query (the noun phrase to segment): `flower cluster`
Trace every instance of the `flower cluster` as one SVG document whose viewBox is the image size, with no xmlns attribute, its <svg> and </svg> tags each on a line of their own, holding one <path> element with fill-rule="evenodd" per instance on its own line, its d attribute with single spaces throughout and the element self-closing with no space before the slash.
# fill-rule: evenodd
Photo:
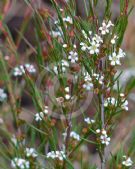
<svg viewBox="0 0 135 169">
<path fill-rule="evenodd" d="M 99 130 L 101 129 L 98 129 L 96 130 L 97 134 L 100 134 L 100 140 L 102 144 L 108 146 L 110 142 L 110 136 L 109 138 L 105 129 Z"/>
<path fill-rule="evenodd" d="M 0 88 L 0 102 L 2 102 L 6 100 L 7 99 L 7 95 L 4 91 L 4 90 Z"/>
<path fill-rule="evenodd" d="M 21 158 L 15 157 L 11 162 L 11 167 L 15 169 L 17 168 L 20 169 L 29 169 L 30 168 L 30 164 L 29 161 L 26 160 Z"/>
<path fill-rule="evenodd" d="M 133 165 L 133 162 L 130 157 L 124 156 L 123 157 L 124 159 L 122 163 L 124 166 L 129 167 Z"/>
<path fill-rule="evenodd" d="M 38 155 L 35 149 L 33 148 L 26 148 L 25 153 L 27 157 L 31 157 L 36 158 Z"/>
<path fill-rule="evenodd" d="M 57 161 L 57 159 L 61 161 L 63 161 L 66 157 L 65 152 L 63 151 L 52 151 L 47 154 L 47 158 L 56 159 Z"/>
<path fill-rule="evenodd" d="M 41 121 L 42 121 L 45 115 L 47 115 L 49 111 L 48 108 L 48 106 L 45 106 L 44 110 L 41 112 L 35 114 L 35 121 L 38 121 L 36 122 Z"/>
<path fill-rule="evenodd" d="M 13 73 L 14 76 L 22 76 L 25 72 L 26 69 L 29 73 L 32 73 L 30 74 L 36 73 L 36 67 L 35 69 L 34 65 L 27 63 L 24 65 L 20 65 L 14 68 Z"/>
</svg>

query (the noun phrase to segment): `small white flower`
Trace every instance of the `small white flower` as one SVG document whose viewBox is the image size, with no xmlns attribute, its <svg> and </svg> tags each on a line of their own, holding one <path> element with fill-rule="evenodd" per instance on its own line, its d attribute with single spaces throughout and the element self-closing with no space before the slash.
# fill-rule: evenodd
<svg viewBox="0 0 135 169">
<path fill-rule="evenodd" d="M 28 63 L 24 65 L 24 66 L 28 72 L 32 74 L 35 73 L 36 73 L 36 69 L 35 69 L 34 65 Z"/>
<path fill-rule="evenodd" d="M 99 84 L 103 84 L 104 76 L 102 76 L 99 74 L 94 73 L 92 76 L 97 80 Z"/>
<path fill-rule="evenodd" d="M 119 58 L 123 58 L 127 55 L 126 54 L 120 47 L 118 54 L 118 55 Z"/>
<path fill-rule="evenodd" d="M 47 107 L 46 105 L 43 111 L 43 113 L 47 115 L 49 111 L 48 109 L 48 105 Z"/>
<path fill-rule="evenodd" d="M 11 167 L 17 169 L 15 168 L 20 169 L 30 169 L 30 165 L 29 161 L 26 160 L 21 158 L 15 157 L 11 162 Z"/>
<path fill-rule="evenodd" d="M 63 44 L 63 48 L 67 48 L 67 44 Z"/>
<path fill-rule="evenodd" d="M 81 42 L 80 45 L 81 45 L 81 49 L 82 51 L 86 51 L 88 47 L 85 43 Z"/>
<path fill-rule="evenodd" d="M 108 137 L 108 136 L 103 134 L 103 135 L 100 136 L 101 143 L 107 145 L 105 146 L 109 145 L 110 141 L 110 137 Z"/>
<path fill-rule="evenodd" d="M 61 160 L 59 161 L 63 161 L 66 157 L 65 152 L 63 151 L 52 151 L 47 154 L 47 158 L 56 159 Z"/>
<path fill-rule="evenodd" d="M 95 123 L 95 120 L 91 119 L 88 117 L 89 118 L 85 118 L 84 120 L 87 124 L 91 124 Z"/>
<path fill-rule="evenodd" d="M 125 159 L 122 163 L 124 166 L 129 167 L 133 165 L 133 162 L 130 157 L 123 156 L 124 160 Z"/>
<path fill-rule="evenodd" d="M 104 105 L 106 107 L 108 107 L 110 105 L 115 106 L 117 103 L 116 99 L 113 97 L 109 97 L 105 100 Z"/>
<path fill-rule="evenodd" d="M 42 121 L 44 117 L 45 116 L 49 113 L 48 106 L 45 106 L 42 112 L 36 113 L 35 116 L 35 121 L 38 121 L 36 122 L 41 121 Z"/>
<path fill-rule="evenodd" d="M 95 42 L 96 41 L 92 41 L 91 44 L 90 48 L 89 46 L 88 49 L 90 54 L 98 54 L 99 52 L 99 48 L 100 44 Z"/>
<path fill-rule="evenodd" d="M 78 56 L 77 52 L 71 51 L 69 53 L 68 59 L 72 62 L 70 63 L 74 63 L 78 61 Z"/>
<path fill-rule="evenodd" d="M 101 133 L 106 136 L 107 136 L 107 133 L 105 129 L 102 129 Z"/>
<path fill-rule="evenodd" d="M 118 39 L 118 36 L 114 35 L 115 36 L 111 39 L 111 43 L 114 45 L 115 44 L 117 39 Z"/>
<path fill-rule="evenodd" d="M 116 52 L 113 52 L 112 55 L 109 56 L 110 64 L 113 66 L 117 65 L 121 65 L 120 60 L 119 54 L 118 56 Z"/>
<path fill-rule="evenodd" d="M 70 137 L 78 141 L 80 141 L 80 137 L 76 132 L 72 131 L 70 133 Z M 64 139 L 66 139 L 67 133 L 63 133 Z"/>
<path fill-rule="evenodd" d="M 80 137 L 76 132 L 72 131 L 70 133 L 70 137 L 76 140 L 80 141 Z"/>
<path fill-rule="evenodd" d="M 103 25 L 99 28 L 99 32 L 100 31 L 102 35 L 107 35 L 105 34 L 109 33 L 109 28 L 113 26 L 114 26 L 110 20 L 107 24 L 104 20 L 102 24 Z"/>
<path fill-rule="evenodd" d="M 38 155 L 35 149 L 33 148 L 26 148 L 25 152 L 27 157 L 31 157 L 36 158 Z"/>
<path fill-rule="evenodd" d="M 2 102 L 6 100 L 7 99 L 7 95 L 4 91 L 4 90 L 0 88 L 0 102 Z"/>
<path fill-rule="evenodd" d="M 41 121 L 42 121 L 44 117 L 44 113 L 42 112 L 38 112 L 40 113 L 36 113 L 35 116 L 35 121 L 38 121 L 36 122 Z"/>
<path fill-rule="evenodd" d="M 102 43 L 103 43 L 103 39 L 101 38 L 102 37 L 96 34 L 95 35 L 92 39 L 93 41 L 97 41 L 95 42 L 99 44 Z"/>
<path fill-rule="evenodd" d="M 69 23 L 69 24 L 73 24 L 73 19 L 69 16 L 65 17 L 67 18 L 63 18 L 63 21 Z"/>
<path fill-rule="evenodd" d="M 70 90 L 69 87 L 66 87 L 65 90 L 68 94 Z"/>
<path fill-rule="evenodd" d="M 98 134 L 102 131 L 99 129 L 97 129 L 96 132 Z"/>
<path fill-rule="evenodd" d="M 93 86 L 92 79 L 88 73 L 85 75 L 84 81 L 86 82 L 83 84 L 83 88 L 84 88 L 89 91 L 90 90 L 94 89 L 93 88 Z"/>
<path fill-rule="evenodd" d="M 124 93 L 120 93 L 120 97 L 125 97 L 125 94 Z"/>
<path fill-rule="evenodd" d="M 121 100 L 124 101 L 121 106 L 121 108 L 127 111 L 128 111 L 128 101 L 126 100 Z"/>
<path fill-rule="evenodd" d="M 68 94 L 66 94 L 65 97 L 66 100 L 68 100 L 72 97 Z"/>
<path fill-rule="evenodd" d="M 60 61 L 59 66 L 55 66 L 53 67 L 53 71 L 57 74 L 60 72 L 58 71 L 60 66 L 61 69 L 60 69 L 62 73 L 65 73 L 68 67 L 69 67 L 69 63 L 65 60 L 61 60 L 61 63 Z"/>
</svg>

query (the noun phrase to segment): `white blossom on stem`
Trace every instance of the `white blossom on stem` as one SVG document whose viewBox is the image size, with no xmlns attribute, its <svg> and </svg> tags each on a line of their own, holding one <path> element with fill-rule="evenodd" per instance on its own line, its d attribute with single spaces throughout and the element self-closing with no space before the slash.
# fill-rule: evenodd
<svg viewBox="0 0 135 169">
<path fill-rule="evenodd" d="M 123 155 L 124 160 L 122 161 L 122 165 L 126 166 L 127 167 L 131 167 L 133 164 L 133 162 L 130 157 L 124 156 Z"/>
<path fill-rule="evenodd" d="M 103 21 L 102 25 L 99 29 L 99 31 L 100 31 L 102 35 L 107 35 L 105 34 L 109 33 L 110 30 L 108 29 L 113 26 L 114 26 L 111 21 L 105 22 L 107 21 Z"/>
<path fill-rule="evenodd" d="M 68 59 L 69 59 L 71 63 L 74 63 L 78 61 L 78 53 L 73 51 L 70 51 L 69 54 Z"/>
</svg>

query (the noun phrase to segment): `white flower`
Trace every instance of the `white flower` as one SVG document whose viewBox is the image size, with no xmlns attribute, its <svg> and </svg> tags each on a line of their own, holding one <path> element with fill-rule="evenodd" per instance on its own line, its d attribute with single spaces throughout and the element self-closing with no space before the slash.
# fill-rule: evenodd
<svg viewBox="0 0 135 169">
<path fill-rule="evenodd" d="M 111 105 L 115 106 L 117 103 L 116 99 L 113 97 L 108 97 L 104 102 L 104 106 L 107 107 L 110 105 Z"/>
<path fill-rule="evenodd" d="M 99 74 L 94 73 L 92 76 L 96 78 L 95 79 L 100 83 L 98 84 L 103 84 L 104 76 L 102 76 Z"/>
<path fill-rule="evenodd" d="M 92 79 L 88 73 L 85 75 L 84 81 L 86 82 L 83 84 L 83 88 L 87 89 L 85 90 L 89 90 L 93 89 L 93 86 Z"/>
<path fill-rule="evenodd" d="M 66 18 L 63 18 L 63 21 L 69 23 L 69 24 L 73 24 L 73 21 L 71 17 L 67 16 Z"/>
<path fill-rule="evenodd" d="M 14 76 L 22 76 L 23 73 L 20 67 L 15 67 L 13 73 Z"/>
<path fill-rule="evenodd" d="M 34 65 L 28 63 L 24 65 L 24 66 L 29 73 L 36 73 L 36 69 L 35 69 Z"/>
<path fill-rule="evenodd" d="M 115 44 L 117 39 L 118 39 L 118 36 L 114 35 L 115 36 L 111 39 L 111 43 L 114 45 Z"/>
<path fill-rule="evenodd" d="M 72 131 L 70 133 L 70 137 L 74 139 L 79 141 L 80 139 L 80 137 L 76 132 Z"/>
<path fill-rule="evenodd" d="M 96 41 L 92 41 L 91 44 L 90 48 L 89 46 L 88 49 L 90 54 L 98 54 L 99 52 L 99 48 L 100 44 L 95 42 Z"/>
<path fill-rule="evenodd" d="M 124 101 L 121 106 L 121 108 L 127 111 L 128 111 L 128 101 L 126 100 L 121 100 Z"/>
<path fill-rule="evenodd" d="M 63 161 L 66 157 L 65 152 L 63 151 L 52 151 L 47 154 L 47 158 L 56 159 L 60 159 L 58 160 Z"/>
<path fill-rule="evenodd" d="M 107 145 L 105 146 L 109 145 L 110 141 L 110 137 L 108 137 L 108 136 L 103 134 L 103 135 L 100 136 L 101 143 Z"/>
<path fill-rule="evenodd" d="M 65 90 L 68 94 L 70 90 L 69 87 L 66 87 Z"/>
<path fill-rule="evenodd" d="M 118 54 L 119 59 L 120 58 L 124 58 L 126 55 L 124 51 L 120 48 Z"/>
<path fill-rule="evenodd" d="M 101 136 L 100 137 L 101 143 L 107 145 L 105 146 L 109 145 L 110 141 L 110 137 L 107 136 L 107 133 L 105 129 L 102 129 L 101 132 Z"/>
<path fill-rule="evenodd" d="M 47 115 L 49 111 L 48 109 L 48 105 L 47 107 L 46 105 L 43 111 L 43 113 Z"/>
<path fill-rule="evenodd" d="M 95 123 L 95 120 L 91 119 L 88 117 L 89 118 L 85 118 L 84 120 L 87 124 L 91 124 Z"/>
<path fill-rule="evenodd" d="M 63 48 L 67 48 L 67 44 L 63 44 Z"/>
<path fill-rule="evenodd" d="M 70 133 L 70 137 L 78 141 L 80 141 L 80 137 L 76 132 L 72 131 Z M 68 133 L 63 133 L 64 139 L 66 138 L 67 134 Z"/>
<path fill-rule="evenodd" d="M 6 100 L 7 99 L 7 95 L 4 91 L 4 90 L 0 88 L 0 102 L 2 102 Z"/>
<path fill-rule="evenodd" d="M 38 121 L 36 122 L 41 121 L 42 121 L 44 117 L 44 113 L 42 112 L 38 112 L 40 113 L 36 113 L 35 116 L 35 121 Z"/>
<path fill-rule="evenodd" d="M 124 159 L 125 157 L 125 159 L 122 163 L 124 166 L 129 167 L 133 165 L 133 162 L 130 157 L 123 156 Z"/>
<path fill-rule="evenodd" d="M 107 35 L 105 34 L 109 33 L 109 28 L 113 26 L 114 26 L 110 20 L 107 24 L 104 20 L 102 24 L 103 25 L 99 28 L 99 32 L 100 30 L 102 35 Z"/>
<path fill-rule="evenodd" d="M 79 44 L 81 45 L 81 49 L 82 51 L 86 51 L 88 47 L 87 44 L 86 44 L 82 42 Z"/>
<path fill-rule="evenodd" d="M 26 148 L 25 152 L 27 157 L 31 157 L 36 158 L 38 155 L 35 149 L 33 148 Z"/>
<path fill-rule="evenodd" d="M 42 112 L 36 113 L 35 116 L 35 121 L 38 121 L 36 122 L 41 121 L 42 121 L 45 115 L 47 115 L 49 113 L 48 106 L 45 106 Z"/>
<path fill-rule="evenodd" d="M 65 97 L 66 100 L 68 100 L 72 97 L 68 94 L 66 94 Z"/>
<path fill-rule="evenodd" d="M 68 58 L 71 62 L 72 63 L 76 63 L 74 62 L 78 61 L 78 56 L 77 52 L 71 51 L 70 50 Z"/>
<path fill-rule="evenodd" d="M 99 129 L 97 129 L 96 132 L 98 134 L 102 131 Z"/>
<path fill-rule="evenodd" d="M 11 167 L 17 169 L 15 168 L 20 169 L 30 169 L 30 165 L 29 161 L 26 160 L 21 158 L 15 157 L 11 162 Z"/>
<path fill-rule="evenodd" d="M 95 35 L 92 39 L 93 41 L 97 41 L 95 42 L 99 44 L 102 43 L 103 43 L 103 39 L 101 38 L 102 37 L 96 34 Z"/>
<path fill-rule="evenodd" d="M 56 74 L 57 74 L 60 72 L 58 71 L 60 66 L 61 69 L 60 69 L 62 73 L 65 73 L 68 67 L 69 67 L 69 63 L 65 60 L 61 60 L 61 63 L 60 61 L 59 66 L 54 66 L 53 69 Z"/>
<path fill-rule="evenodd" d="M 112 55 L 109 55 L 110 64 L 113 66 L 117 65 L 121 65 L 120 60 L 119 54 L 118 56 L 116 52 L 113 52 Z"/>
</svg>

